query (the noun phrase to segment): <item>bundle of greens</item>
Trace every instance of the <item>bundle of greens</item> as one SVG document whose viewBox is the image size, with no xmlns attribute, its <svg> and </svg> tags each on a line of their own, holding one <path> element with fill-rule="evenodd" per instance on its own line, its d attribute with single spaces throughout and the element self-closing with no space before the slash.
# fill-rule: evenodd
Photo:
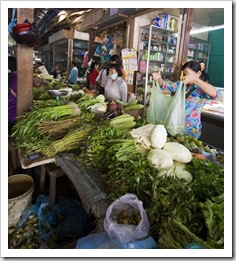
<svg viewBox="0 0 236 261">
<path fill-rule="evenodd" d="M 13 127 L 12 135 L 15 139 L 17 149 L 18 148 L 24 148 L 28 154 L 35 152 L 42 152 L 43 148 L 49 145 L 51 141 L 49 136 L 41 134 L 38 127 L 43 121 L 47 120 L 56 121 L 65 117 L 74 117 L 80 114 L 81 112 L 75 103 L 71 103 L 65 105 L 50 107 L 41 108 L 37 110 L 36 109 L 32 109 L 28 112 L 21 116 Z"/>
<path fill-rule="evenodd" d="M 84 162 L 90 166 L 101 170 L 103 179 L 106 184 L 108 198 L 112 201 L 127 193 L 134 193 L 142 201 L 151 224 L 150 232 L 157 241 L 160 248 L 183 248 L 187 245 L 193 242 L 199 243 L 206 248 L 223 248 L 223 217 L 222 212 L 218 211 L 217 219 L 219 226 L 211 227 L 207 218 L 205 202 L 208 202 L 208 213 L 209 211 L 209 204 L 208 200 L 223 194 L 224 183 L 223 170 L 222 166 L 215 164 L 208 160 L 203 161 L 193 157 L 191 162 L 185 165 L 185 169 L 191 173 L 193 181 L 187 182 L 179 176 L 158 175 L 158 171 L 148 162 L 145 155 L 143 155 L 136 150 L 134 141 L 129 136 L 123 136 L 119 130 L 115 130 L 110 126 L 103 126 L 92 133 L 87 143 L 84 151 L 81 155 Z M 215 209 L 221 209 L 215 205 L 214 204 Z M 215 235 L 216 230 L 220 233 Z M 213 230 L 215 236 L 211 235 Z"/>
</svg>

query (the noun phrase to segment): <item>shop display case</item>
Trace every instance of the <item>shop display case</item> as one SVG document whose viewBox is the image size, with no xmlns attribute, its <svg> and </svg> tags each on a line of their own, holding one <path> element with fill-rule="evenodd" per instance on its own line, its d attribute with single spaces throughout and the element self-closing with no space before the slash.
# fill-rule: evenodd
<svg viewBox="0 0 236 261">
<path fill-rule="evenodd" d="M 206 72 L 208 68 L 209 55 L 210 51 L 210 44 L 209 42 L 198 38 L 192 37 L 190 37 L 190 39 L 188 47 L 188 58 L 187 56 L 188 61 L 192 60 L 199 61 L 203 60 L 205 62 L 206 66 Z"/>
<path fill-rule="evenodd" d="M 142 27 L 141 26 L 139 34 L 139 42 L 138 59 L 139 65 L 138 72 L 135 89 L 135 93 L 139 101 L 145 106 L 149 104 L 150 93 L 152 80 L 152 73 L 159 70 L 162 72 L 163 79 L 167 80 L 167 79 L 171 80 L 174 72 L 174 59 L 175 55 L 177 38 L 174 31 L 169 30 L 158 27 L 154 25 Z"/>
<path fill-rule="evenodd" d="M 208 144 L 210 144 L 215 147 L 219 149 L 224 150 L 224 88 L 217 88 L 221 91 L 221 96 L 216 100 L 209 100 L 207 104 L 204 107 L 202 113 L 202 129 L 201 140 Z"/>
<path fill-rule="evenodd" d="M 55 43 L 54 48 L 54 60 L 53 65 L 59 65 L 62 67 L 63 71 L 66 71 L 68 62 L 67 60 L 68 58 L 68 39 L 64 39 Z M 76 39 L 74 39 L 73 42 L 73 56 L 72 61 L 79 62 L 81 62 L 82 63 L 85 53 L 88 49 L 88 41 L 84 41 Z"/>
</svg>

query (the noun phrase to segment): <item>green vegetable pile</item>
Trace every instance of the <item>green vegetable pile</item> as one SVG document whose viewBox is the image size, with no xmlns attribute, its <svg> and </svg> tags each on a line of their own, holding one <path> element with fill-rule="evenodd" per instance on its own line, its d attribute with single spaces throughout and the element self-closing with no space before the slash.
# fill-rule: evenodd
<svg viewBox="0 0 236 261">
<path fill-rule="evenodd" d="M 191 162 L 185 165 L 185 169 L 191 173 L 192 177 L 192 181 L 188 182 L 177 177 L 164 175 L 160 176 L 155 168 L 147 162 L 146 156 L 141 154 L 136 150 L 135 145 L 131 137 L 116 130 L 111 126 L 107 127 L 103 126 L 94 131 L 81 148 L 82 152 L 79 156 L 88 167 L 93 167 L 100 170 L 107 189 L 108 198 L 111 202 L 127 193 L 134 193 L 142 201 L 151 224 L 150 233 L 158 243 L 158 248 L 183 248 L 187 245 L 194 242 L 201 244 L 205 248 L 224 248 L 224 236 L 223 225 L 224 217 L 223 206 L 224 202 L 214 201 L 218 197 L 223 199 L 224 193 L 224 171 L 223 167 L 208 160 L 200 160 L 193 157 Z"/>
<path fill-rule="evenodd" d="M 136 126 L 134 118 L 126 115 L 119 116 L 113 120 L 105 119 L 98 121 L 95 116 L 88 108 L 97 103 L 105 103 L 102 96 L 96 98 L 91 95 L 82 95 L 74 104 L 54 104 L 51 100 L 48 107 L 40 101 L 35 104 L 36 108 L 23 115 L 13 128 L 13 135 L 19 148 L 25 148 L 27 152 L 40 152 L 49 157 L 59 152 L 81 149 L 77 156 L 87 168 L 94 168 L 101 171 L 101 178 L 105 181 L 109 201 L 113 201 L 127 193 L 133 193 L 142 201 L 151 225 L 150 233 L 158 243 L 158 248 L 182 248 L 191 243 L 199 243 L 205 248 L 224 248 L 224 169 L 222 165 L 214 163 L 207 159 L 203 160 L 193 157 L 190 162 L 186 160 L 182 165 L 180 171 L 190 173 L 192 178 L 187 181 L 180 175 L 164 175 L 147 160 L 146 152 L 150 149 L 147 137 L 139 141 L 144 148 L 138 150 L 138 146 L 130 132 L 132 123 L 132 128 Z M 176 137 L 176 142 L 184 144 L 184 137 Z M 203 144 L 197 143 L 199 147 Z"/>
</svg>

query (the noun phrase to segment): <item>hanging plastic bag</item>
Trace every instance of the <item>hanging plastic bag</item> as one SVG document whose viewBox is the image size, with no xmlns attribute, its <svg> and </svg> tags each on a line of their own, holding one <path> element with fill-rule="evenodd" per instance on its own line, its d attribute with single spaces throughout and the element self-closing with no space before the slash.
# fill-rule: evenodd
<svg viewBox="0 0 236 261">
<path fill-rule="evenodd" d="M 111 238 L 115 238 L 122 243 L 126 243 L 131 241 L 138 240 L 145 238 L 148 234 L 150 225 L 147 215 L 143 207 L 143 202 L 138 199 L 136 195 L 132 194 L 125 194 L 125 195 L 116 200 L 108 207 L 104 221 L 104 228 L 110 237 Z M 137 211 L 140 215 L 141 219 L 137 225 L 122 224 L 118 224 L 116 220 L 118 215 L 124 210 L 128 212 L 129 217 L 133 211 Z"/>
<path fill-rule="evenodd" d="M 152 91 L 150 100 L 150 104 L 147 113 L 147 123 L 158 124 L 163 124 L 167 130 L 170 135 L 174 136 L 178 134 L 185 134 L 185 89 L 183 84 L 180 85 L 176 92 L 174 96 L 168 96 L 163 94 L 159 86 L 158 82 L 153 81 Z"/>
<path fill-rule="evenodd" d="M 140 62 L 139 60 L 138 67 L 138 71 L 142 72 L 146 72 L 146 69 L 147 65 L 146 61 L 142 60 Z"/>
<path fill-rule="evenodd" d="M 181 84 L 173 97 L 171 104 L 166 112 L 164 116 L 165 127 L 170 135 L 175 136 L 178 134 L 182 134 L 181 135 L 185 134 L 185 89 L 183 84 Z"/>
<path fill-rule="evenodd" d="M 150 104 L 148 108 L 147 115 L 147 123 L 155 124 L 163 124 L 164 126 L 164 118 L 165 114 L 169 107 L 172 101 L 173 97 L 167 96 L 163 94 L 159 86 L 159 83 L 154 81 L 153 81 L 153 83 L 150 100 Z"/>
</svg>

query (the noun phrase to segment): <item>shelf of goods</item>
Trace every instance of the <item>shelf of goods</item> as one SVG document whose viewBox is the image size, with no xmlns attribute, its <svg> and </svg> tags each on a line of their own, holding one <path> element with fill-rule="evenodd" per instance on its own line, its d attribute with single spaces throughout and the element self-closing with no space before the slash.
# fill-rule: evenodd
<svg viewBox="0 0 236 261">
<path fill-rule="evenodd" d="M 55 42 L 54 49 L 55 47 L 54 52 L 54 66 L 56 65 L 60 65 L 64 71 L 65 70 L 67 69 L 68 55 L 68 39 L 60 41 L 56 43 Z M 89 42 L 76 39 L 74 39 L 73 44 L 73 56 L 72 61 L 79 62 L 81 62 L 82 63 L 85 53 L 88 49 L 88 43 Z"/>
<path fill-rule="evenodd" d="M 152 73 L 159 70 L 162 72 L 162 77 L 165 79 L 171 79 L 175 70 L 173 66 L 175 55 L 177 38 L 174 36 L 175 32 L 173 31 L 161 28 L 154 25 L 149 26 L 141 27 L 139 34 L 139 41 L 138 56 L 139 66 L 138 70 L 139 78 L 137 75 L 136 85 L 135 89 L 136 95 L 139 101 L 145 105 L 148 104 L 150 93 L 148 90 L 151 88 L 152 78 Z"/>
<path fill-rule="evenodd" d="M 203 60 L 206 64 L 206 72 L 208 68 L 209 55 L 210 51 L 210 44 L 209 42 L 198 38 L 192 37 L 191 37 L 189 42 L 188 49 L 188 61 L 193 60 L 197 61 L 201 61 Z"/>
</svg>

